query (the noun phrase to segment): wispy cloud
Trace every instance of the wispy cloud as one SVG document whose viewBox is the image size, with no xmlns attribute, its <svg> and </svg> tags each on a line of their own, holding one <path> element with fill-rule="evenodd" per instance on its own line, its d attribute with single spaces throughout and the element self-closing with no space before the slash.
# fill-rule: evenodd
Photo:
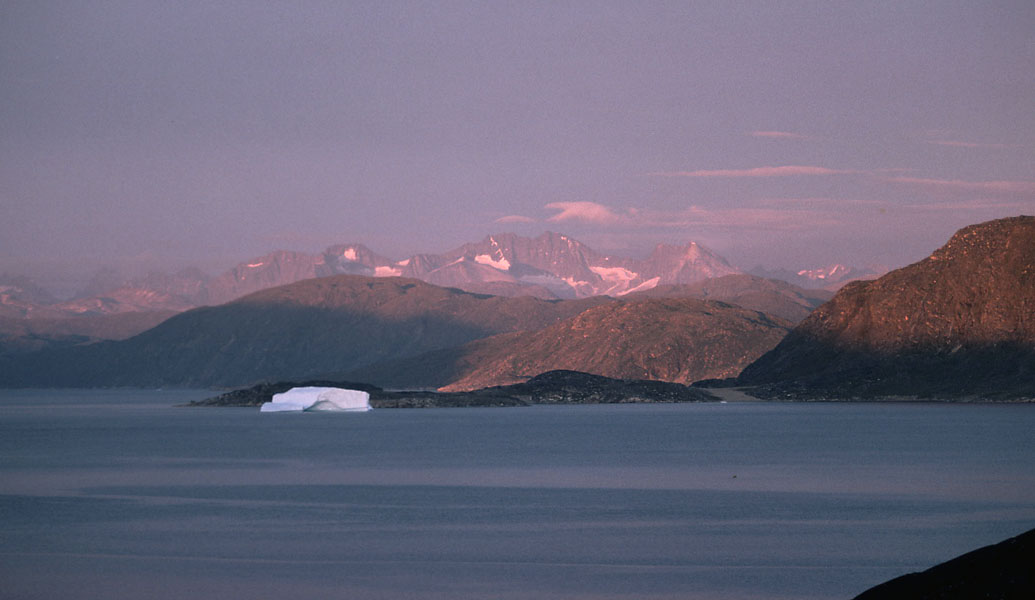
<svg viewBox="0 0 1035 600">
<path fill-rule="evenodd" d="M 724 169 L 669 172 L 657 172 L 647 173 L 651 176 L 674 177 L 769 177 L 826 175 L 855 173 L 859 171 L 826 168 L 817 166 L 788 165 L 786 166 L 767 166 L 745 169 Z"/>
<path fill-rule="evenodd" d="M 1018 193 L 1029 194 L 1035 194 L 1035 181 L 1018 180 L 976 181 L 907 177 L 893 177 L 886 180 L 890 182 L 911 185 L 933 189 L 1008 194 Z"/>
<path fill-rule="evenodd" d="M 796 206 L 819 207 L 830 209 L 837 209 L 845 207 L 856 207 L 885 206 L 889 203 L 884 200 L 853 198 L 812 197 L 790 198 L 765 197 L 758 199 L 758 204 L 762 206 L 772 206 L 776 207 L 785 206 Z"/>
<path fill-rule="evenodd" d="M 616 213 L 610 208 L 599 203 L 584 201 L 575 202 L 557 202 L 546 204 L 545 209 L 560 211 L 546 220 L 552 222 L 577 221 L 599 224 L 616 224 L 627 219 L 629 215 L 621 215 Z"/>
<path fill-rule="evenodd" d="M 812 139 L 810 136 L 792 132 L 778 131 L 751 131 L 746 134 L 754 137 L 801 140 Z"/>
<path fill-rule="evenodd" d="M 562 202 L 547 204 L 545 208 L 560 212 L 548 218 L 549 222 L 572 222 L 623 228 L 676 228 L 713 227 L 751 229 L 796 230 L 836 224 L 840 221 L 828 211 L 803 208 L 744 207 L 715 209 L 698 206 L 691 206 L 683 209 L 667 211 L 632 208 L 617 209 L 593 202 Z"/>
<path fill-rule="evenodd" d="M 1020 201 L 1001 199 L 977 198 L 979 199 L 969 199 L 957 202 L 940 201 L 923 203 L 914 203 L 905 205 L 901 208 L 929 211 L 946 212 L 975 211 L 989 211 L 1030 212 L 1033 208 L 1032 203 Z"/>
<path fill-rule="evenodd" d="M 530 217 L 518 215 L 508 215 L 499 218 L 494 221 L 496 223 L 506 224 L 523 223 L 535 223 L 537 220 Z"/>
<path fill-rule="evenodd" d="M 1008 148 L 1014 148 L 1018 146 L 1014 145 L 997 143 L 982 143 L 953 140 L 927 140 L 928 145 L 929 144 L 952 147 L 965 148 L 1001 149 Z"/>
</svg>

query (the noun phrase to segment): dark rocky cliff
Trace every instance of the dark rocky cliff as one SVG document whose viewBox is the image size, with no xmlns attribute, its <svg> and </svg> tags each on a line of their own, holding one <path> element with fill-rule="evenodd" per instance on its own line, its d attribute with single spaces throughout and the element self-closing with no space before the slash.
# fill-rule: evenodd
<svg viewBox="0 0 1035 600">
<path fill-rule="evenodd" d="M 968 600 L 980 598 L 1003 600 L 1029 600 L 1035 597 L 1035 529 L 1008 540 L 973 551 L 919 573 L 910 573 L 881 584 L 857 596 L 854 600 Z"/>
<path fill-rule="evenodd" d="M 949 242 L 926 259 L 869 282 L 851 282 L 792 331 L 781 343 L 743 371 L 737 382 L 741 385 L 759 386 L 752 392 L 763 397 L 811 398 L 868 398 L 896 395 L 942 398 L 974 397 L 1011 399 L 1035 397 L 1035 217 L 1021 216 L 969 226 L 956 233 Z"/>
</svg>

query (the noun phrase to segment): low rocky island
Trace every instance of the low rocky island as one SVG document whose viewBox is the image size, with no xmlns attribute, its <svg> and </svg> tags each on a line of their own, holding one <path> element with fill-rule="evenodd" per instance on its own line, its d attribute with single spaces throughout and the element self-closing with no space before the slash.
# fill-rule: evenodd
<svg viewBox="0 0 1035 600">
<path fill-rule="evenodd" d="M 338 387 L 369 392 L 371 408 L 487 407 L 492 406 L 527 406 L 539 404 L 592 404 L 705 402 L 718 401 L 717 397 L 703 390 L 679 384 L 659 381 L 616 379 L 574 371 L 554 370 L 531 378 L 523 383 L 492 387 L 466 392 L 408 391 L 389 391 L 369 384 L 343 381 L 314 381 L 266 383 L 228 392 L 212 398 L 191 402 L 187 406 L 242 407 L 258 407 L 271 400 L 273 395 L 297 387 Z"/>
</svg>

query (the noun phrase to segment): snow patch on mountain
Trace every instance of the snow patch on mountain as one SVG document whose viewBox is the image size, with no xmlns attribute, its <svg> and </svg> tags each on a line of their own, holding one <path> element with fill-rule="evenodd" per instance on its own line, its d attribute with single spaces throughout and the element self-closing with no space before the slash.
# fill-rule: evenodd
<svg viewBox="0 0 1035 600">
<path fill-rule="evenodd" d="M 640 275 L 623 267 L 613 267 L 589 266 L 590 270 L 601 278 L 604 284 L 598 292 L 602 295 L 619 295 L 625 292 L 633 281 Z"/>
<path fill-rule="evenodd" d="M 661 279 L 660 277 L 653 277 L 631 288 L 615 294 L 617 296 L 622 296 L 638 292 L 649 290 L 657 287 Z"/>
<path fill-rule="evenodd" d="M 605 281 L 613 283 L 628 283 L 640 275 L 622 267 L 609 267 L 591 266 L 590 270 L 597 274 Z"/>
<path fill-rule="evenodd" d="M 594 285 L 589 282 L 576 280 L 572 277 L 566 277 L 562 279 L 569 287 L 575 291 L 576 297 L 586 297 L 600 295 Z"/>
<path fill-rule="evenodd" d="M 377 266 L 374 271 L 374 277 L 398 277 L 402 275 L 402 271 L 401 269 L 385 266 Z"/>
<path fill-rule="evenodd" d="M 511 269 L 511 263 L 506 258 L 501 255 L 498 259 L 495 259 L 489 255 L 485 254 L 481 254 L 474 257 L 475 262 L 493 267 L 497 269 L 505 271 Z"/>
<path fill-rule="evenodd" d="M 797 273 L 800 276 L 815 280 L 835 280 L 845 276 L 849 272 L 849 268 L 841 264 L 835 264 L 828 267 L 820 269 L 802 270 Z"/>
</svg>

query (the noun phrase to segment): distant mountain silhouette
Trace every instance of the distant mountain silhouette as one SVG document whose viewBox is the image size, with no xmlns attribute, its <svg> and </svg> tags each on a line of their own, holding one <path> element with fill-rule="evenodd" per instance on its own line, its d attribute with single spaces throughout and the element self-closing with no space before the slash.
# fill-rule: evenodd
<svg viewBox="0 0 1035 600">
<path fill-rule="evenodd" d="M 766 278 L 777 279 L 808 289 L 824 289 L 832 292 L 836 291 L 851 281 L 874 279 L 887 272 L 887 267 L 873 267 L 861 268 L 835 263 L 822 268 L 802 269 L 797 271 L 785 269 L 767 269 L 761 266 L 757 266 L 749 270 L 750 274 Z"/>
<path fill-rule="evenodd" d="M 850 283 L 796 327 L 778 346 L 743 371 L 737 383 L 760 387 L 753 392 L 769 397 L 842 398 L 908 395 L 936 398 L 980 397 L 993 398 L 1035 397 L 1035 217 L 1023 216 L 982 223 L 961 229 L 943 246 L 926 259 L 872 281 Z"/>
<path fill-rule="evenodd" d="M 170 311 L 151 310 L 142 312 L 127 312 L 116 314 L 86 315 L 73 318 L 25 318 L 15 319 L 0 317 L 0 355 L 34 352 L 46 349 L 77 346 L 107 340 L 119 340 L 126 339 L 155 326 L 177 313 Z"/>
</svg>

